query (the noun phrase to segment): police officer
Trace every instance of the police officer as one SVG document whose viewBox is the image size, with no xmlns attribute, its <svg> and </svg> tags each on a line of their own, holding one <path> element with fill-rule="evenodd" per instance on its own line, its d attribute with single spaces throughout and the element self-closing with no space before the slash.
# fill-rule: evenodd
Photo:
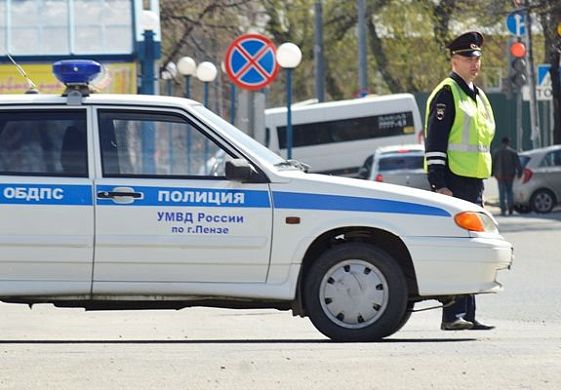
<svg viewBox="0 0 561 390">
<path fill-rule="evenodd" d="M 494 135 L 495 125 L 492 109 L 486 95 L 472 83 L 480 71 L 483 37 L 481 33 L 473 31 L 461 35 L 448 44 L 452 71 L 434 90 L 428 98 L 425 132 L 425 157 L 430 185 L 435 192 L 459 198 L 479 205 L 483 204 L 483 180 L 491 175 L 491 161 L 490 146 Z M 494 328 L 478 322 L 475 318 L 475 295 L 458 296 L 453 304 L 443 309 L 441 330 L 462 330 L 466 329 L 487 330 Z"/>
</svg>

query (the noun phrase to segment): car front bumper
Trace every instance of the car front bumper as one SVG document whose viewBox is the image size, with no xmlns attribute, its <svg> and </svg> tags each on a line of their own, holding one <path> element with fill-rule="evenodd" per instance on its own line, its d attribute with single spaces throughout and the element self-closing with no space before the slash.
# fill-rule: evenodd
<svg viewBox="0 0 561 390">
<path fill-rule="evenodd" d="M 420 296 L 442 296 L 462 294 L 499 292 L 503 286 L 497 281 L 498 271 L 510 268 L 514 257 L 512 244 L 500 238 L 461 238 L 415 237 L 405 239 L 405 243 L 409 249 L 415 269 Z"/>
</svg>

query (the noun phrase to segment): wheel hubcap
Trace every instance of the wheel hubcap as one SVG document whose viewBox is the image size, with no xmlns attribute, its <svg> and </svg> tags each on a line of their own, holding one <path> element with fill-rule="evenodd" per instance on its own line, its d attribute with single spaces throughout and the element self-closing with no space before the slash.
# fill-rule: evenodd
<svg viewBox="0 0 561 390">
<path fill-rule="evenodd" d="M 355 329 L 366 327 L 378 320 L 387 307 L 389 291 L 387 282 L 380 270 L 368 262 L 356 258 L 339 263 L 331 268 L 324 276 L 321 282 L 319 294 L 321 305 L 326 315 L 335 323 L 342 327 Z"/>
<path fill-rule="evenodd" d="M 553 201 L 551 197 L 546 193 L 540 193 L 536 195 L 534 203 L 535 207 L 537 211 L 548 211 L 552 206 Z"/>
</svg>

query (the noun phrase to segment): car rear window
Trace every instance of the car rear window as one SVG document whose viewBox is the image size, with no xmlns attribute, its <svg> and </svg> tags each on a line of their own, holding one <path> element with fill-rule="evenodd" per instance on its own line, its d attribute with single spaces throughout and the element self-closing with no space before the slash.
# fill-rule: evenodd
<svg viewBox="0 0 561 390">
<path fill-rule="evenodd" d="M 422 169 L 423 165 L 424 159 L 422 155 L 415 155 L 411 156 L 399 156 L 385 157 L 379 160 L 379 171 L 399 170 L 408 169 Z"/>
<path fill-rule="evenodd" d="M 519 158 L 522 169 L 523 167 L 524 169 L 530 160 L 530 157 L 528 156 L 524 156 L 520 155 Z"/>
</svg>

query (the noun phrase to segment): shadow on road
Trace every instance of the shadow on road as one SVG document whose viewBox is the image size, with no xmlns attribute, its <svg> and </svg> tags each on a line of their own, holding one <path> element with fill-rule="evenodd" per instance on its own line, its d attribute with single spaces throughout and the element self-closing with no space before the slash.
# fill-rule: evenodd
<svg viewBox="0 0 561 390">
<path fill-rule="evenodd" d="M 532 213 L 522 214 L 516 214 L 516 216 L 520 218 L 533 219 L 549 220 L 554 221 L 561 221 L 561 212 L 553 212 L 545 214 L 536 213 L 534 212 L 530 212 Z M 505 218 L 510 218 L 510 216 Z"/>
<path fill-rule="evenodd" d="M 257 339 L 251 340 L 213 339 L 207 340 L 203 339 L 199 340 L 64 340 L 0 340 L 0 345 L 7 344 L 118 344 L 116 345 L 125 344 L 156 344 L 249 344 L 337 344 L 342 342 L 337 342 L 326 339 L 304 339 L 300 340 L 290 339 Z M 410 339 L 386 339 L 370 343 L 444 343 L 477 341 L 476 338 L 414 338 Z"/>
</svg>

